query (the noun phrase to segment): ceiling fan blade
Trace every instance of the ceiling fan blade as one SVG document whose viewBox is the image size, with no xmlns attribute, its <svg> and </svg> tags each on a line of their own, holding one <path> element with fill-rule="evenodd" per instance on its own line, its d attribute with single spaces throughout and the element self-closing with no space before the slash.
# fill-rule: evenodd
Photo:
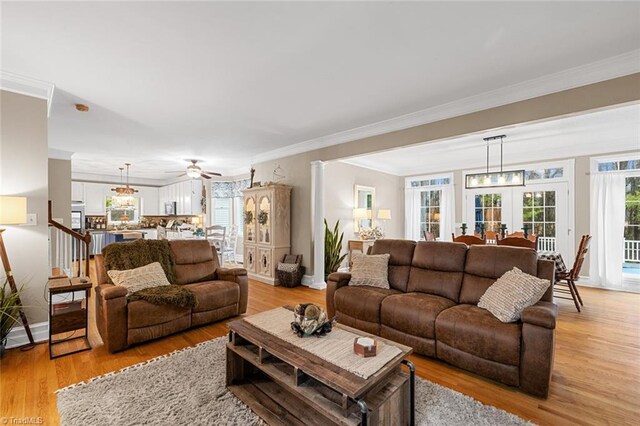
<svg viewBox="0 0 640 426">
<path fill-rule="evenodd" d="M 218 176 L 222 176 L 222 174 L 217 172 L 205 171 L 202 172 L 205 173 L 209 175 Z"/>
<path fill-rule="evenodd" d="M 203 178 L 207 179 L 211 179 L 211 176 L 206 175 L 208 174 L 203 173 L 202 172 L 200 176 Z"/>
<path fill-rule="evenodd" d="M 182 177 L 187 175 L 187 173 L 185 172 L 183 173 L 182 173 L 176 177 Z"/>
</svg>

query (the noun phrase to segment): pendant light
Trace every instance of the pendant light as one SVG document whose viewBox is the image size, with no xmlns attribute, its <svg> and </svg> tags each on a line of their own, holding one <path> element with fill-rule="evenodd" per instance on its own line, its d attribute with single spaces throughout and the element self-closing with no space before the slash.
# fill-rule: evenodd
<svg viewBox="0 0 640 426">
<path fill-rule="evenodd" d="M 120 186 L 112 189 L 116 194 L 113 199 L 116 203 L 118 207 L 123 208 L 132 207 L 135 205 L 133 195 L 138 191 L 134 189 L 129 186 L 129 171 L 130 163 L 125 163 L 127 174 L 126 185 L 123 185 L 123 172 L 124 168 L 122 167 L 119 168 L 120 172 Z"/>
<path fill-rule="evenodd" d="M 524 170 L 517 170 L 503 171 L 503 140 L 507 135 L 498 135 L 482 138 L 486 143 L 486 154 L 487 158 L 486 165 L 486 173 L 467 174 L 465 177 L 465 189 L 521 186 L 525 186 Z M 490 142 L 500 139 L 500 172 L 489 172 L 489 156 Z"/>
</svg>

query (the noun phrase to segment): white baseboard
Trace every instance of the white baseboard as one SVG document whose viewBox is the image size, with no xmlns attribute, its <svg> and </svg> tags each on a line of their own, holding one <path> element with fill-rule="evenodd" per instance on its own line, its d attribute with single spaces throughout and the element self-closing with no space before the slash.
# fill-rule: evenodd
<svg viewBox="0 0 640 426">
<path fill-rule="evenodd" d="M 28 337 L 23 326 L 15 326 L 9 333 L 7 339 L 7 348 L 15 348 L 29 343 Z M 42 342 L 48 340 L 48 322 L 39 322 L 41 323 L 30 324 L 30 328 L 35 342 Z"/>
</svg>

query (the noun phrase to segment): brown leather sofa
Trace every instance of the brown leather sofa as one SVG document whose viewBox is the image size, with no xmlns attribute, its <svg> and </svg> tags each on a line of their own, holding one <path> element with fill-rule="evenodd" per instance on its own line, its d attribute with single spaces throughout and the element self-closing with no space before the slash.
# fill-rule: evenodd
<svg viewBox="0 0 640 426">
<path fill-rule="evenodd" d="M 155 305 L 142 300 L 127 302 L 125 288 L 108 283 L 103 256 L 98 254 L 95 259 L 98 284 L 96 288 L 96 320 L 99 332 L 109 352 L 116 352 L 138 343 L 161 337 L 196 326 L 202 325 L 238 315 L 246 312 L 248 296 L 248 280 L 246 270 L 238 268 L 234 269 L 220 268 L 216 251 L 206 240 L 176 240 L 169 243 L 175 259 L 176 284 L 184 285 L 194 292 L 198 303 L 194 309 L 168 305 Z"/>
<path fill-rule="evenodd" d="M 467 245 L 460 243 L 438 242 L 416 242 L 405 240 L 377 240 L 372 248 L 371 254 L 390 253 L 389 270 L 390 290 L 364 286 L 348 286 L 350 273 L 334 273 L 329 276 L 326 294 L 327 313 L 331 317 L 336 316 L 338 322 L 411 346 L 418 353 L 437 358 L 459 367 L 508 385 L 518 387 L 525 392 L 540 397 L 547 397 L 553 362 L 557 307 L 553 302 L 554 266 L 552 262 L 538 259 L 534 250 L 519 247 Z M 476 306 L 481 296 L 497 279 L 514 266 L 529 274 L 550 280 L 552 284 L 538 303 L 524 310 L 521 320 L 515 323 L 503 323 L 486 310 Z"/>
</svg>

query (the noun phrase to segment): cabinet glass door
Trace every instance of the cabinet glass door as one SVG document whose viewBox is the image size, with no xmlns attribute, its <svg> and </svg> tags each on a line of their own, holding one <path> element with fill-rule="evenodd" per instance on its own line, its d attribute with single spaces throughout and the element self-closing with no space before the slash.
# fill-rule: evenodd
<svg viewBox="0 0 640 426">
<path fill-rule="evenodd" d="M 271 199 L 265 195 L 260 197 L 259 206 L 257 215 L 257 219 L 259 229 L 258 242 L 267 244 L 270 243 L 272 237 L 270 227 L 272 219 L 271 216 Z"/>
</svg>

